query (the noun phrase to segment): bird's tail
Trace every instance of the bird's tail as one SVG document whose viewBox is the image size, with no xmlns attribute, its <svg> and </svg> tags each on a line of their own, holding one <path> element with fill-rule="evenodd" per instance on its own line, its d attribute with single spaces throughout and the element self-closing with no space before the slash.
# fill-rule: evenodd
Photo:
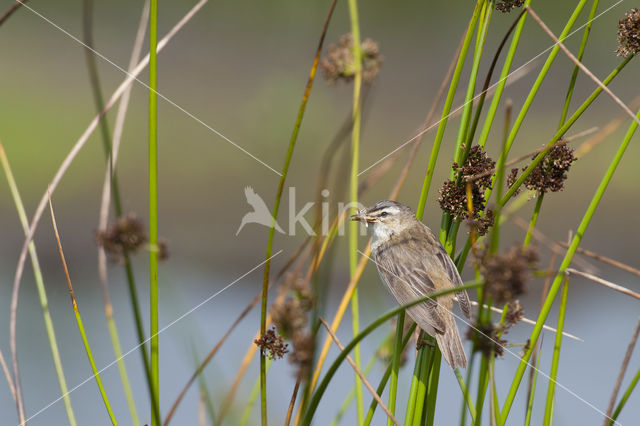
<svg viewBox="0 0 640 426">
<path fill-rule="evenodd" d="M 448 310 L 445 315 L 441 310 L 442 315 L 446 325 L 444 334 L 439 333 L 435 333 L 436 340 L 444 358 L 449 365 L 454 369 L 458 367 L 465 368 L 467 367 L 467 361 L 465 353 L 453 315 Z"/>
</svg>

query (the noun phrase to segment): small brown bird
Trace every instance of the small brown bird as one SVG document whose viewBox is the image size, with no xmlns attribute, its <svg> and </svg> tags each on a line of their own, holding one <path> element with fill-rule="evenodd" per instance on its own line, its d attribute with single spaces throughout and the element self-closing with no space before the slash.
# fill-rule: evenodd
<svg viewBox="0 0 640 426">
<path fill-rule="evenodd" d="M 381 201 L 351 217 L 353 221 L 361 221 L 366 225 L 372 224 L 373 238 L 371 248 L 380 275 L 400 305 L 404 305 L 434 292 L 456 287 L 463 284 L 455 265 L 433 232 L 417 218 L 409 206 L 393 201 Z M 451 311 L 454 295 L 450 293 L 433 300 L 429 300 L 407 309 L 408 315 L 426 332 L 435 338 L 445 360 L 454 369 L 458 367 L 466 368 L 467 360 L 453 315 Z M 455 292 L 462 311 L 467 318 L 471 318 L 469 297 L 465 291 Z"/>
</svg>

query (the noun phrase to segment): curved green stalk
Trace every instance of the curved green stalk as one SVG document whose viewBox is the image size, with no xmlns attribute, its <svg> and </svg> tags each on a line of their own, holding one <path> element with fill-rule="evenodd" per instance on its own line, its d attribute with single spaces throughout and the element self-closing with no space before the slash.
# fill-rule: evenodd
<svg viewBox="0 0 640 426">
<path fill-rule="evenodd" d="M 160 410 L 159 394 L 160 390 L 159 383 L 159 350 L 158 327 L 159 302 L 158 293 L 158 163 L 157 108 L 157 46 L 158 0 L 150 0 L 149 40 L 150 51 L 149 62 L 149 115 L 148 119 L 149 133 L 148 156 L 149 206 L 149 244 L 151 248 L 149 254 L 150 322 L 150 370 L 152 389 L 152 401 L 151 406 L 152 426 L 160 426 L 160 418 L 158 414 Z"/>
<path fill-rule="evenodd" d="M 626 403 L 637 384 L 640 379 L 640 368 L 630 383 L 628 387 L 616 408 L 612 415 L 608 425 L 613 425 Z"/>
<path fill-rule="evenodd" d="M 425 399 L 429 385 L 430 374 L 434 364 L 434 351 L 433 347 L 427 347 L 423 350 L 424 354 L 422 360 L 422 364 L 420 368 L 420 373 L 414 398 L 414 407 L 412 415 L 412 422 L 406 421 L 405 423 L 409 425 L 418 426 L 422 424 L 422 420 L 425 413 L 424 411 Z"/>
<path fill-rule="evenodd" d="M 562 334 L 564 323 L 568 296 L 569 282 L 568 277 L 565 281 L 561 297 L 561 302 L 558 316 L 557 329 L 555 340 L 548 389 L 544 417 L 544 425 L 551 425 L 553 416 L 554 406 L 554 399 L 560 353 L 563 334 Z"/>
<path fill-rule="evenodd" d="M 524 239 L 523 246 L 527 247 L 530 245 L 535 227 L 536 226 L 544 196 L 544 192 L 538 192 L 535 206 L 532 214 L 527 232 Z"/>
<path fill-rule="evenodd" d="M 598 206 L 611 179 L 621 160 L 638 125 L 633 121 L 599 185 L 581 221 L 564 258 L 560 266 L 559 271 L 551 286 L 547 297 L 535 325 L 530 338 L 531 344 L 531 348 L 527 350 L 521 360 L 516 372 L 504 404 L 502 411 L 502 423 L 505 423 L 523 375 L 532 353 L 532 349 L 536 344 L 542 330 L 542 327 L 549 313 L 552 304 L 564 278 L 564 272 L 569 266 L 587 228 Z M 636 116 L 640 118 L 640 110 Z"/>
<path fill-rule="evenodd" d="M 49 310 L 48 299 L 34 241 L 29 242 L 29 252 L 34 272 L 34 276 L 43 316 L 46 331 L 57 377 L 69 423 L 72 426 L 77 424 L 70 397 L 65 377 L 52 318 Z M 25 209 L 7 157 L 2 144 L 0 142 L 0 163 L 5 173 L 13 200 L 25 235 L 29 235 L 29 224 Z"/>
<path fill-rule="evenodd" d="M 355 69 L 353 97 L 352 158 L 350 181 L 350 215 L 357 214 L 358 192 L 358 172 L 359 150 L 361 119 L 361 107 L 360 109 L 362 78 L 362 55 L 357 4 L 357 0 L 348 0 L 351 31 L 353 39 L 353 52 Z M 351 222 L 349 229 L 349 254 L 350 276 L 353 277 L 356 271 L 358 262 L 358 232 L 361 225 L 357 222 Z M 354 372 L 356 387 L 356 407 L 358 424 L 362 424 L 364 420 L 363 395 L 362 384 L 358 374 Z M 358 288 L 353 291 L 351 301 L 352 321 L 353 337 L 357 336 L 359 329 Z M 361 370 L 360 349 L 356 344 L 353 357 L 357 368 Z"/>
<path fill-rule="evenodd" d="M 480 15 L 480 12 L 485 1 L 479 0 L 476 4 L 472 17 L 467 28 L 465 37 L 458 59 L 444 105 L 443 110 L 429 160 L 416 212 L 417 219 L 422 219 L 430 186 L 434 171 L 441 143 L 443 138 L 454 97 L 461 75 L 464 64 L 474 32 L 476 26 Z"/>
<path fill-rule="evenodd" d="M 355 346 L 372 332 L 391 318 L 401 312 L 411 307 L 429 300 L 435 299 L 441 296 L 459 291 L 480 287 L 483 283 L 479 281 L 474 281 L 458 287 L 436 292 L 430 295 L 415 300 L 410 303 L 403 305 L 389 311 L 381 316 L 362 331 L 350 342 L 345 347 L 336 358 L 327 371 L 326 375 L 317 387 L 308 405 L 301 423 L 303 425 L 310 425 L 319 403 L 328 385 L 338 369 L 346 357 Z"/>
</svg>

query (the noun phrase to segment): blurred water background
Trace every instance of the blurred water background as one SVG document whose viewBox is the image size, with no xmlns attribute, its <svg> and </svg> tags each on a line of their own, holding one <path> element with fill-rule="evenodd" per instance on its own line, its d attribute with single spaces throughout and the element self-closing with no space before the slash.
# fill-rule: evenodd
<svg viewBox="0 0 640 426">
<path fill-rule="evenodd" d="M 210 2 L 159 55 L 159 92 L 279 171 L 329 2 L 290 1 L 244 2 L 222 0 Z M 168 238 L 171 257 L 160 269 L 160 326 L 166 325 L 264 260 L 267 228 L 251 224 L 235 235 L 243 215 L 249 211 L 243 188 L 250 185 L 271 206 L 280 177 L 167 102 L 160 100 L 160 234 Z M 82 45 L 24 7 L 0 28 L 0 135 L 30 215 L 66 154 L 95 114 Z M 382 70 L 370 92 L 365 112 L 360 163 L 362 170 L 409 139 L 423 121 L 471 14 L 472 2 L 360 2 L 362 35 L 378 41 L 384 58 Z M 555 407 L 556 425 L 599 424 L 606 406 L 639 312 L 638 301 L 576 277 L 571 282 L 565 329 L 585 342 L 564 339 L 558 381 L 582 399 L 558 388 Z M 105 163 L 99 134 L 94 134 L 52 196 L 79 305 L 99 367 L 113 362 L 97 275 L 97 252 L 94 240 Z M 263 272 L 260 268 L 161 334 L 161 406 L 166 410 L 194 369 L 194 350 L 201 359 L 260 288 Z M 587 232 L 581 246 L 638 267 L 638 163 L 640 151 L 636 134 Z M 314 85 L 286 186 L 296 188 L 296 210 L 314 199 L 320 157 L 351 111 L 351 85 L 328 86 L 319 76 Z M 18 348 L 28 415 L 33 415 L 60 396 L 29 263 L 23 279 L 18 318 Z M 564 192 L 547 196 L 538 228 L 552 239 L 564 241 L 576 227 L 623 134 L 627 123 L 573 167 Z M 91 375 L 74 319 L 49 218 L 44 216 L 35 239 L 39 253 L 68 382 L 72 388 Z M 117 168 L 125 210 L 147 215 L 147 90 L 135 83 Z M 511 152 L 517 157 L 541 146 L 554 134 L 573 65 L 560 53 Z M 125 68 L 143 1 L 114 0 L 95 4 L 95 47 L 100 53 Z M 0 284 L 0 349 L 9 358 L 9 308 L 16 263 L 24 239 L 6 183 L 0 184 Z M 218 403 L 224 396 L 259 323 L 257 310 L 245 319 L 204 373 Z M 596 20 L 583 62 L 601 78 L 620 62 L 615 55 L 617 21 L 633 4 L 625 0 Z M 110 288 L 124 351 L 137 343 L 122 268 L 110 266 Z M 82 1 L 45 2 L 34 0 L 27 5 L 78 38 L 82 33 Z M 367 324 L 395 304 L 380 283 L 374 265 L 368 265 L 362 283 L 361 324 Z M 270 414 L 275 425 L 282 422 L 294 383 L 294 369 L 284 360 L 270 369 Z M 79 424 L 108 424 L 96 384 L 90 380 L 71 393 Z M 452 372 L 442 367 L 437 424 L 456 424 L 460 413 L 460 392 Z M 346 363 L 321 404 L 317 424 L 329 424 L 353 383 L 353 373 Z M 399 199 L 415 208 L 435 131 L 428 132 Z M 334 274 L 324 285 L 329 286 L 328 316 L 332 315 L 348 280 L 346 238 L 340 236 Z M 522 65 L 552 45 L 550 40 L 530 19 L 513 66 Z M 569 134 L 604 124 L 621 113 L 618 107 L 603 94 Z M 558 35 L 574 5 L 563 2 L 541 0 L 533 3 L 540 15 Z M 120 422 L 127 425 L 129 416 L 115 365 L 102 374 Z M 141 416 L 148 418 L 147 395 L 138 352 L 126 358 Z M 639 65 L 633 61 L 610 88 L 628 103 L 637 95 Z M 306 235 L 299 225 L 294 236 L 276 234 L 274 271 L 283 265 Z M 160 2 L 160 35 L 164 34 L 195 2 Z M 407 154 L 362 198 L 365 205 L 387 197 Z M 435 197 L 449 169 L 438 167 L 423 221 L 436 229 L 441 215 Z M 533 71 L 507 88 L 504 95 L 520 107 L 546 55 L 541 56 Z M 590 260 L 603 278 L 638 290 L 640 278 Z M 14 404 L 3 377 L 0 381 L 0 425 L 18 424 Z M 486 51 L 493 52 L 516 15 L 494 14 Z M 497 383 L 501 402 L 518 360 L 508 352 L 497 364 Z M 32 425 L 66 425 L 64 406 L 60 400 L 28 422 Z M 340 2 L 326 39 L 329 44 L 350 30 L 346 2 Z M 123 73 L 104 60 L 97 60 L 106 98 L 124 78 Z M 227 424 L 235 424 L 259 371 L 253 362 Z M 196 424 L 197 387 L 191 389 L 173 424 Z M 531 281 L 523 302 L 527 317 L 536 318 L 543 278 Z M 144 253 L 135 258 L 136 278 L 147 319 L 147 259 Z M 634 424 L 640 415 L 637 391 L 619 419 L 624 424 Z M 451 158 L 458 118 L 450 120 L 440 158 Z M 540 370 L 549 372 L 553 337 L 545 332 Z M 389 329 L 384 327 L 362 344 L 366 360 Z M 523 238 L 524 231 L 510 222 L 503 233 L 506 246 Z M 580 74 L 574 106 L 596 86 Z M 399 407 L 404 407 L 412 367 L 406 366 L 401 377 Z M 531 328 L 521 323 L 506 336 L 511 342 L 524 342 Z M 520 390 L 511 424 L 522 424 L 525 385 Z M 487 145 L 490 154 L 499 151 L 501 134 L 496 130 Z M 289 201 L 286 190 L 279 222 L 287 229 Z M 545 403 L 540 399 L 535 407 L 533 424 L 540 423 Z M 338 335 L 348 342 L 350 319 L 346 318 Z M 575 52 L 582 35 L 580 31 L 566 41 Z M 348 411 L 342 424 L 356 424 L 355 411 Z M 547 267 L 550 251 L 542 245 L 542 266 Z M 629 371 L 637 371 L 640 354 L 634 353 Z M 533 202 L 518 214 L 528 222 Z M 383 369 L 374 367 L 372 383 L 377 383 Z M 490 58 L 486 58 L 480 74 L 483 80 Z M 611 0 L 601 2 L 601 11 L 615 3 Z M 377 412 L 374 424 L 382 424 L 384 417 Z M 548 381 L 541 376 L 537 384 L 546 388 Z M 14 2 L 1 0 L 0 11 Z M 548 321 L 555 324 L 555 308 Z M 587 11 L 577 22 L 584 24 Z"/>
</svg>

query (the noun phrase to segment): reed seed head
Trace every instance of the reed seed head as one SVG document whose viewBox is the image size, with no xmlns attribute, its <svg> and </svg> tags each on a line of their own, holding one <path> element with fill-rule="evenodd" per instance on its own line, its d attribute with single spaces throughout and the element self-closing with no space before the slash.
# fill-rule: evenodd
<svg viewBox="0 0 640 426">
<path fill-rule="evenodd" d="M 348 83 L 354 79 L 356 71 L 356 64 L 353 50 L 354 44 L 352 35 L 349 33 L 341 36 L 337 45 L 330 43 L 327 54 L 320 62 L 319 66 L 325 78 L 330 84 L 334 84 L 336 81 L 341 80 Z M 371 84 L 375 79 L 379 72 L 383 58 L 380 54 L 378 43 L 369 38 L 365 38 L 361 43 L 362 59 L 362 75 L 363 81 L 367 84 Z"/>
<path fill-rule="evenodd" d="M 572 164 L 578 159 L 573 155 L 574 150 L 565 144 L 561 144 L 553 147 L 539 164 L 533 169 L 531 173 L 524 182 L 525 185 L 528 189 L 538 191 L 542 193 L 561 191 L 564 187 L 564 183 L 567 178 L 567 174 Z"/>
<path fill-rule="evenodd" d="M 514 9 L 520 7 L 524 4 L 524 0 L 500 0 L 495 5 L 496 9 L 504 13 L 508 13 L 512 11 Z"/>
<path fill-rule="evenodd" d="M 485 288 L 486 292 L 497 304 L 502 305 L 515 299 L 526 291 L 526 282 L 529 278 L 531 270 L 534 268 L 538 260 L 538 256 L 537 251 L 531 248 L 527 248 L 517 245 L 505 252 L 491 255 L 485 253 L 480 265 L 480 269 L 486 281 Z"/>
<path fill-rule="evenodd" d="M 147 237 L 145 232 L 145 228 L 141 220 L 134 214 L 130 213 L 117 219 L 115 222 L 110 224 L 105 231 L 98 231 L 96 235 L 97 242 L 110 256 L 113 261 L 122 261 L 125 252 L 135 252 L 142 248 L 147 241 Z"/>
<path fill-rule="evenodd" d="M 635 8 L 624 14 L 625 15 L 623 19 L 619 20 L 617 36 L 618 46 L 616 53 L 619 56 L 628 56 L 629 54 L 640 55 L 640 9 Z"/>
<path fill-rule="evenodd" d="M 254 342 L 271 360 L 280 359 L 287 353 L 289 353 L 288 344 L 284 343 L 284 340 L 276 331 L 274 326 L 265 332 L 259 339 L 255 339 Z"/>
</svg>

